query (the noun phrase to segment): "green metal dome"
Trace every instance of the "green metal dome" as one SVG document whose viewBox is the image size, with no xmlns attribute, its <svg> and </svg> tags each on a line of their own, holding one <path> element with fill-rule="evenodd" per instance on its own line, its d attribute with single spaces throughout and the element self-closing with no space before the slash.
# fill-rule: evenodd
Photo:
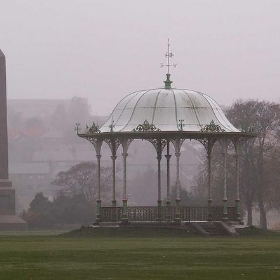
<svg viewBox="0 0 280 280">
<path fill-rule="evenodd" d="M 100 129 L 101 132 L 109 132 L 113 130 L 115 132 L 131 132 L 140 124 L 147 123 L 155 126 L 156 129 L 167 132 L 175 131 L 198 132 L 211 123 L 219 126 L 225 132 L 240 132 L 227 119 L 219 105 L 210 97 L 207 94 L 190 90 L 171 88 L 166 85 L 165 88 L 161 88 L 137 91 L 130 94 L 125 97 L 117 104 L 106 123 Z"/>
</svg>

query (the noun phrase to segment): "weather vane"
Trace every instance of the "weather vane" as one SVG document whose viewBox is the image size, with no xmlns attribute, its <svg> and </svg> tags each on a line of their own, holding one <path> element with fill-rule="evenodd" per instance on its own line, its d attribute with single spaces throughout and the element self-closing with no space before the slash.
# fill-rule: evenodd
<svg viewBox="0 0 280 280">
<path fill-rule="evenodd" d="M 169 38 L 168 40 L 168 50 L 166 54 L 165 55 L 165 56 L 167 60 L 167 64 L 165 64 L 161 63 L 161 67 L 165 67 L 166 66 L 168 70 L 168 74 L 170 74 L 170 67 L 175 67 L 178 65 L 176 64 L 170 64 L 170 59 L 175 55 L 171 52 L 170 51 L 170 47 Z"/>
</svg>

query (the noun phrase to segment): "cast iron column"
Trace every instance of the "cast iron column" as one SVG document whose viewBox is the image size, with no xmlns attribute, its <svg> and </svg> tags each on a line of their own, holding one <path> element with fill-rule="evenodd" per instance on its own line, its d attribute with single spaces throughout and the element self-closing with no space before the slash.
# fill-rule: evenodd
<svg viewBox="0 0 280 280">
<path fill-rule="evenodd" d="M 180 174 L 179 176 L 180 170 L 180 152 L 176 152 L 175 154 L 176 158 L 176 210 L 175 219 L 175 223 L 181 223 L 180 205 Z"/>
<path fill-rule="evenodd" d="M 122 139 L 121 143 L 123 148 L 123 154 L 122 152 L 123 160 L 123 197 L 122 202 L 123 200 L 122 219 L 122 223 L 127 223 L 129 222 L 128 215 L 127 203 L 128 199 L 127 194 L 127 164 L 128 148 L 130 144 L 133 141 L 130 139 Z"/>
<path fill-rule="evenodd" d="M 174 218 L 175 223 L 181 223 L 181 218 L 180 199 L 180 159 L 180 155 L 181 155 L 180 151 L 183 141 L 182 139 L 178 138 L 176 138 L 173 142 L 175 150 L 176 162 L 176 202 L 176 207 L 175 220 Z"/>
<path fill-rule="evenodd" d="M 161 168 L 162 150 L 161 151 L 162 146 L 161 139 L 157 140 L 157 151 L 158 169 L 158 221 L 161 221 L 161 213 L 162 209 L 161 208 L 162 204 L 161 195 Z"/>
<path fill-rule="evenodd" d="M 167 154 L 165 155 L 167 162 L 167 198 L 166 202 L 167 210 L 167 220 L 169 221 L 171 220 L 170 205 L 170 160 L 171 156 L 169 150 L 169 139 L 167 142 Z"/>
<path fill-rule="evenodd" d="M 212 156 L 212 148 L 208 140 L 207 156 L 208 164 L 208 221 L 212 221 L 213 216 L 212 209 L 212 167 L 211 162 Z"/>
<path fill-rule="evenodd" d="M 228 221 L 228 216 L 227 201 L 228 203 L 227 194 L 227 154 L 228 140 L 224 139 L 222 142 L 222 154 L 223 158 L 224 172 L 224 178 L 223 195 L 223 213 L 222 220 L 226 221 L 227 219 Z"/>
<path fill-rule="evenodd" d="M 236 207 L 236 220 L 240 222 L 241 221 L 240 208 L 240 142 L 238 139 L 235 143 L 236 159 L 236 201 L 235 199 Z"/>
<path fill-rule="evenodd" d="M 100 213 L 101 209 L 101 163 L 100 165 L 101 158 L 101 154 L 96 154 L 98 168 L 97 171 L 97 198 L 96 202 L 97 207 L 96 222 L 97 223 L 99 223 L 101 221 L 101 217 Z"/>
<path fill-rule="evenodd" d="M 112 195 L 112 206 L 115 207 L 116 207 L 116 193 L 115 189 L 116 183 L 116 175 L 115 177 L 116 169 L 116 160 L 117 158 L 116 154 L 114 154 L 111 156 L 112 162 L 112 174 L 113 178 Z"/>
<path fill-rule="evenodd" d="M 123 160 L 123 206 L 122 217 L 122 221 L 123 223 L 127 223 L 128 222 L 127 205 L 127 191 L 126 186 L 127 180 L 126 169 L 127 165 L 126 161 L 128 154 L 129 153 L 124 152 L 123 154 L 122 152 Z"/>
</svg>

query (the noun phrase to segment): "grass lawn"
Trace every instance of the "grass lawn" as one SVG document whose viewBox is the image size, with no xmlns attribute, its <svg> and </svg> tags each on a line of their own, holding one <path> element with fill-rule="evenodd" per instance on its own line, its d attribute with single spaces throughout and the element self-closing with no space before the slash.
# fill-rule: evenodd
<svg viewBox="0 0 280 280">
<path fill-rule="evenodd" d="M 92 234 L 85 233 L 81 234 L 76 232 L 69 234 L 56 236 L 52 235 L 30 235 L 26 234 L 0 235 L 0 279 L 29 279 L 49 279 L 53 280 L 60 279 L 187 279 L 219 279 L 228 280 L 233 279 L 280 280 L 280 234 L 259 234 L 237 237 L 208 238 L 193 236 L 182 237 L 181 233 L 174 232 L 170 238 L 168 232 L 160 231 L 145 230 L 146 235 L 141 232 L 122 233 L 116 229 L 112 229 L 106 232 L 96 231 Z"/>
</svg>

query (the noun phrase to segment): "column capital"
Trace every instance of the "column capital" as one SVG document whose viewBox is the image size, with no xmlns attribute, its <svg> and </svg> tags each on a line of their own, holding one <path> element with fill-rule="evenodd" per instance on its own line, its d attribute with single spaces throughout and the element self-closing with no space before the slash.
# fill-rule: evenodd
<svg viewBox="0 0 280 280">
<path fill-rule="evenodd" d="M 170 161 L 171 155 L 165 155 L 165 157 L 168 161 L 169 159 Z"/>
<path fill-rule="evenodd" d="M 176 157 L 180 157 L 181 153 L 180 152 L 176 152 L 175 155 Z"/>
<path fill-rule="evenodd" d="M 125 159 L 128 155 L 128 153 L 122 153 L 122 155 Z"/>
<path fill-rule="evenodd" d="M 117 158 L 117 156 L 116 155 L 112 155 L 111 158 L 112 160 L 116 160 Z"/>
<path fill-rule="evenodd" d="M 100 159 L 102 155 L 100 154 L 96 154 L 96 158 L 99 159 Z"/>
</svg>

